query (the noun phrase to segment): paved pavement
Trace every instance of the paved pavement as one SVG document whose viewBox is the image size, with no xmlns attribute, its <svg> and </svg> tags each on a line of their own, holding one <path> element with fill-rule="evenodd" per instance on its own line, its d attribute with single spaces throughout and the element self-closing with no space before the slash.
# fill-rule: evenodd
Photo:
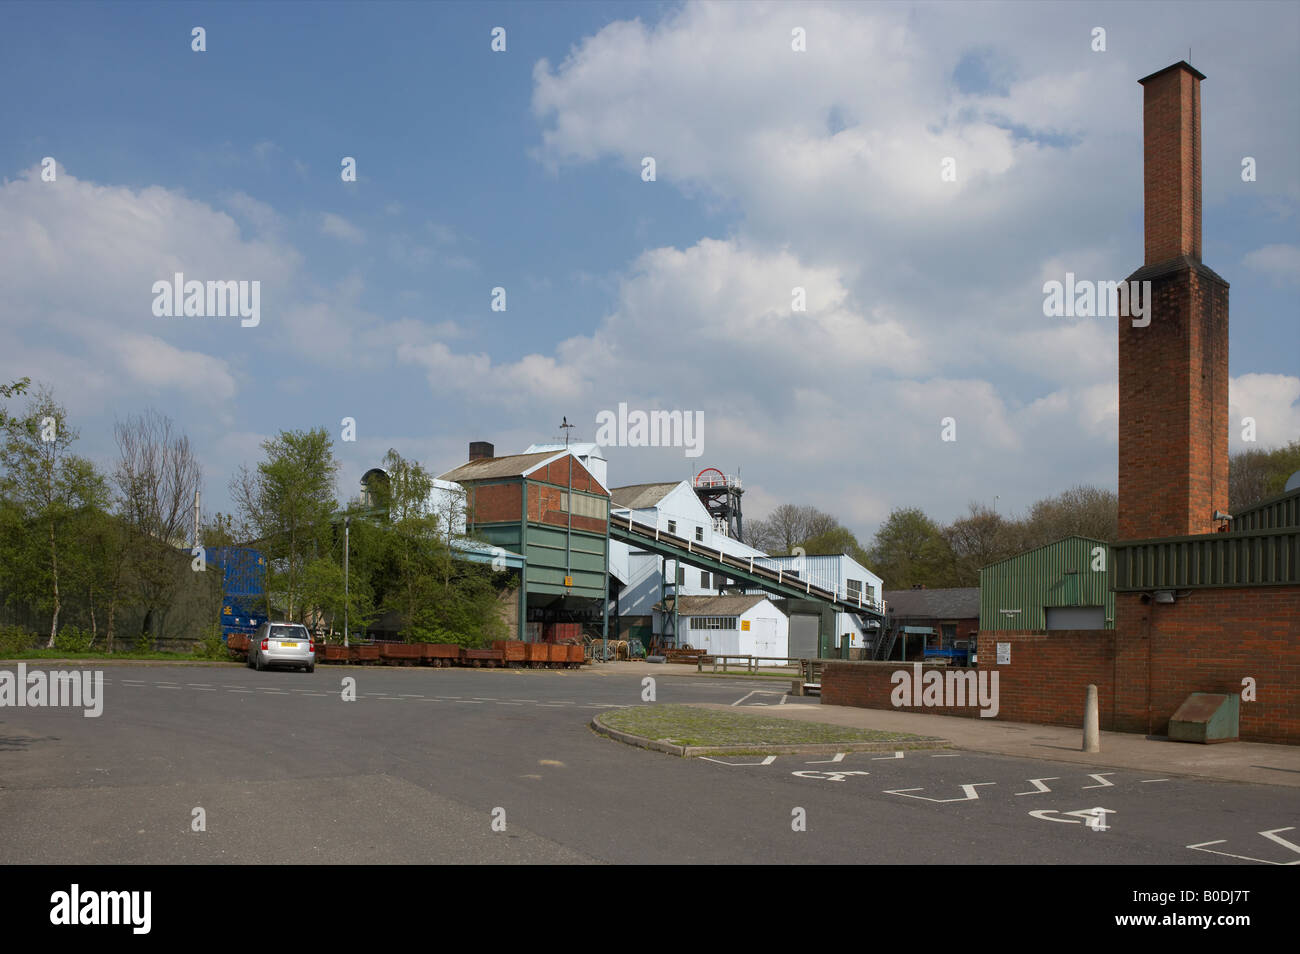
<svg viewBox="0 0 1300 954">
<path fill-rule="evenodd" d="M 1034 726 L 1023 750 L 997 754 L 968 748 L 949 751 L 687 760 L 640 750 L 597 736 L 587 727 L 593 713 L 616 706 L 647 704 L 640 670 L 612 664 L 577 672 L 320 667 L 312 674 L 219 667 L 106 666 L 103 715 L 89 719 L 73 708 L 0 708 L 0 863 L 451 862 L 845 863 L 1286 864 L 1300 859 L 1300 793 L 1291 785 L 1220 781 L 1106 759 L 1121 746 L 1107 738 L 1098 764 L 1080 764 L 1068 750 L 1051 748 L 1054 731 Z M 790 701 L 770 681 L 712 677 L 655 667 L 655 701 L 705 703 L 833 722 L 859 712 Z M 343 679 L 356 679 L 356 702 L 342 701 Z M 1251 758 L 1279 777 L 1288 764 Z M 1217 746 L 1196 757 L 1224 757 L 1234 746 Z M 1087 824 L 1104 807 L 1105 830 Z"/>
</svg>

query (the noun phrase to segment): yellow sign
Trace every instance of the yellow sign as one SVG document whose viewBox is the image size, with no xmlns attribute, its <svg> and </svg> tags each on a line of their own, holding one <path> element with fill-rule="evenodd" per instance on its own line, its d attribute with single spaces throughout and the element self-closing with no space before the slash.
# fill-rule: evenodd
<svg viewBox="0 0 1300 954">
<path fill-rule="evenodd" d="M 746 620 L 741 620 L 741 631 L 750 631 L 750 621 Z"/>
<path fill-rule="evenodd" d="M 565 587 L 573 587 L 573 578 L 570 576 L 566 576 L 564 579 L 564 583 Z"/>
</svg>

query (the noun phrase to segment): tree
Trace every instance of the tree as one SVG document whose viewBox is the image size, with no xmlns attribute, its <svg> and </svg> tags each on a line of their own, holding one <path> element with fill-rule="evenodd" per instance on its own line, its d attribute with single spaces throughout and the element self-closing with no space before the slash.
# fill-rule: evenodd
<svg viewBox="0 0 1300 954">
<path fill-rule="evenodd" d="M 306 431 L 281 431 L 278 436 L 262 443 L 267 458 L 252 471 L 242 466 L 231 482 L 230 491 L 243 521 L 268 553 L 267 596 L 269 613 L 273 588 L 284 594 L 286 619 L 294 619 L 294 609 L 302 610 L 302 579 L 304 566 L 330 546 L 330 517 L 336 508 L 335 483 L 339 465 L 334 456 L 331 439 L 324 427 Z"/>
<path fill-rule="evenodd" d="M 24 377 L 7 385 L 0 385 L 0 397 L 8 398 L 25 393 L 30 384 L 30 378 Z M 5 408 L 0 407 L 0 428 L 7 428 L 11 423 L 22 424 L 19 420 L 8 415 Z"/>
<path fill-rule="evenodd" d="M 970 502 L 968 516 L 960 518 L 942 530 L 942 534 L 953 556 L 952 574 L 946 581 L 947 586 L 978 586 L 980 568 L 1020 552 L 1023 528 L 1013 522 L 1007 520 L 990 508 L 975 502 Z"/>
<path fill-rule="evenodd" d="M 71 454 L 70 447 L 79 435 L 68 425 L 66 410 L 56 402 L 49 388 L 42 387 L 29 402 L 27 414 L 22 420 L 6 417 L 3 444 L 0 448 L 0 463 L 4 466 L 3 493 L 18 509 L 19 521 L 40 532 L 45 542 L 45 551 L 40 563 L 31 568 L 48 583 L 39 604 L 52 614 L 48 648 L 53 648 L 63 602 L 60 590 L 60 550 L 70 546 L 65 533 L 69 518 L 80 509 L 96 506 L 102 497 L 102 479 L 89 461 Z"/>
<path fill-rule="evenodd" d="M 801 547 L 807 555 L 848 555 L 864 566 L 868 566 L 869 556 L 851 531 L 841 525 L 802 541 L 797 546 Z"/>
<path fill-rule="evenodd" d="M 951 578 L 952 553 L 942 534 L 939 526 L 918 508 L 899 508 L 892 511 L 876 533 L 869 551 L 869 566 L 892 588 L 909 588 L 914 585 L 937 586 L 946 585 Z"/>
<path fill-rule="evenodd" d="M 1269 451 L 1258 449 L 1250 449 L 1231 456 L 1229 460 L 1229 512 L 1236 514 L 1264 500 L 1282 493 L 1289 477 L 1300 470 L 1300 438 L 1282 447 Z"/>
<path fill-rule="evenodd" d="M 841 528 L 837 519 L 829 514 L 808 505 L 781 504 L 765 519 L 754 521 L 746 528 L 745 536 L 748 544 L 769 553 L 791 553 L 794 547 L 810 540 Z"/>
<path fill-rule="evenodd" d="M 141 638 L 151 643 L 158 634 L 158 619 L 171 603 L 177 581 L 175 549 L 191 542 L 189 527 L 195 496 L 202 484 L 201 467 L 185 435 L 175 430 L 171 419 L 151 409 L 114 424 L 119 457 L 112 475 L 119 494 L 119 509 L 127 534 L 123 548 L 126 567 L 145 612 Z M 113 609 L 121 582 L 120 576 L 114 587 Z"/>
<path fill-rule="evenodd" d="M 1118 538 L 1118 496 L 1112 491 L 1090 486 L 1075 486 L 1056 496 L 1042 499 L 1032 505 L 1023 523 L 1023 534 L 1019 549 L 1031 549 L 1048 544 L 1067 536 L 1075 535 L 1112 542 Z"/>
</svg>

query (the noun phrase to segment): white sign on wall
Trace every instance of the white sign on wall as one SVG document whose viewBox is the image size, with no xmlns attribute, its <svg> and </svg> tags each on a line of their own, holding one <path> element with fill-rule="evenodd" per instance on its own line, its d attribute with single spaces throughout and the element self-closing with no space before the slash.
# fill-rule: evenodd
<svg viewBox="0 0 1300 954">
<path fill-rule="evenodd" d="M 1011 643 L 1007 642 L 998 642 L 996 648 L 996 653 L 997 665 L 1009 665 L 1011 661 Z"/>
</svg>

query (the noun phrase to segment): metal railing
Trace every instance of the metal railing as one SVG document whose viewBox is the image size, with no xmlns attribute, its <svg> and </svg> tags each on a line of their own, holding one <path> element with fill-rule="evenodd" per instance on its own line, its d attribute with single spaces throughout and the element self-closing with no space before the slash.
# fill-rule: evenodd
<svg viewBox="0 0 1300 954">
<path fill-rule="evenodd" d="M 764 661 L 773 662 L 778 662 L 782 665 L 774 668 L 794 668 L 802 662 L 802 658 L 796 657 L 758 656 L 742 654 L 710 654 L 700 656 L 697 660 L 697 672 L 702 672 L 704 663 L 711 662 L 713 667 L 712 671 L 717 674 L 719 661 L 722 663 L 722 672 L 728 672 L 729 660 L 740 660 L 744 661 L 745 672 L 756 673 Z"/>
</svg>

